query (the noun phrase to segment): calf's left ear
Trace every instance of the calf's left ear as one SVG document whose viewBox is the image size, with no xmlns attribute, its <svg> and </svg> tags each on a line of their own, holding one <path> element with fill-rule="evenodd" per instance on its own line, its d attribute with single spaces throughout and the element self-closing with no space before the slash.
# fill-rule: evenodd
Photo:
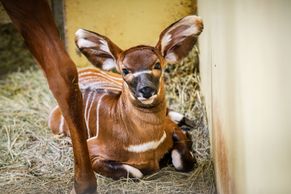
<svg viewBox="0 0 291 194">
<path fill-rule="evenodd" d="M 201 18 L 197 16 L 191 15 L 185 17 L 174 23 L 165 29 L 160 35 L 159 41 L 156 46 L 160 51 L 167 62 L 167 63 L 172 64 L 177 62 L 186 57 L 193 47 L 196 42 L 198 37 L 203 29 L 203 23 Z"/>
<path fill-rule="evenodd" d="M 80 29 L 76 31 L 75 36 L 75 41 L 76 45 L 80 51 L 82 53 L 83 53 L 92 64 L 97 67 L 107 71 L 117 69 L 118 71 L 117 59 L 122 50 L 116 45 L 108 38 L 97 33 L 88 30 L 82 29 Z"/>
</svg>

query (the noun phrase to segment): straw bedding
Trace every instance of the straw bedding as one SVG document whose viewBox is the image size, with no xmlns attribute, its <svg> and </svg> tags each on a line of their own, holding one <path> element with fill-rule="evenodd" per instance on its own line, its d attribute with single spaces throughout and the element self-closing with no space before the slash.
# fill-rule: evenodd
<svg viewBox="0 0 291 194">
<path fill-rule="evenodd" d="M 72 180 L 73 174 L 72 148 L 70 139 L 66 137 L 57 138 L 53 136 L 47 126 L 47 119 L 50 109 L 56 104 L 48 89 L 47 84 L 40 70 L 29 69 L 22 72 L 17 72 L 11 73 L 1 78 L 0 83 L 0 193 L 69 193 L 73 184 Z M 199 79 L 197 49 L 195 47 L 187 59 L 177 65 L 172 65 L 167 68 L 165 75 L 168 101 L 171 108 L 186 115 L 195 121 L 195 126 L 191 133 L 194 141 L 193 146 L 195 151 L 195 155 L 199 163 L 198 168 L 189 173 L 182 173 L 176 172 L 172 166 L 167 167 L 155 174 L 146 177 L 138 181 L 134 181 L 130 179 L 123 179 L 115 181 L 97 174 L 98 193 L 208 193 L 215 193 L 214 176 L 213 166 L 210 155 L 210 148 L 205 108 L 199 86 Z"/>
</svg>

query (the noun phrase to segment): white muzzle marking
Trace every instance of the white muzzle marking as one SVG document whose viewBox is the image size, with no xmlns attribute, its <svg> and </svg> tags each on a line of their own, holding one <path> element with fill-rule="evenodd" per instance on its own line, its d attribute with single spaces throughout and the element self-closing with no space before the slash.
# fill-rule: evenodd
<svg viewBox="0 0 291 194">
<path fill-rule="evenodd" d="M 142 103 L 148 105 L 148 104 L 152 104 L 156 98 L 157 96 L 158 95 L 154 95 L 149 98 L 148 99 L 143 97 L 138 97 L 138 100 Z"/>
</svg>

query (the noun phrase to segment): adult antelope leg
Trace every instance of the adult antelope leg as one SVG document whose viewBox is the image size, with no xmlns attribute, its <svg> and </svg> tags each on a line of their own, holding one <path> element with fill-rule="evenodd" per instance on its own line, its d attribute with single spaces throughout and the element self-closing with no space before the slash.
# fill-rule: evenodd
<svg viewBox="0 0 291 194">
<path fill-rule="evenodd" d="M 49 86 L 59 105 L 69 128 L 72 139 L 75 165 L 74 187 L 73 191 L 77 193 L 94 193 L 96 190 L 96 179 L 92 169 L 87 148 L 85 124 L 83 116 L 82 97 L 78 85 L 78 80 L 77 71 L 75 65 L 66 52 L 64 46 L 60 40 L 51 12 L 47 3 L 45 0 L 1 0 L 5 9 L 15 25 L 21 33 L 25 40 L 29 49 L 38 62 L 45 74 L 48 81 Z"/>
</svg>

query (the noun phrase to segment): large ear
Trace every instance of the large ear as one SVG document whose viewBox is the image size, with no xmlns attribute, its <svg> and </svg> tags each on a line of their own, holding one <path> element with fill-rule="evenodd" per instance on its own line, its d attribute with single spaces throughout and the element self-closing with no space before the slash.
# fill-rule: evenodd
<svg viewBox="0 0 291 194">
<path fill-rule="evenodd" d="M 117 59 L 122 50 L 106 37 L 96 33 L 87 30 L 81 29 L 80 29 L 76 31 L 75 36 L 75 42 L 78 48 L 87 58 L 93 65 L 97 67 L 107 71 L 111 70 L 116 69 L 118 70 Z"/>
<path fill-rule="evenodd" d="M 163 56 L 168 63 L 172 64 L 177 62 L 187 56 L 193 47 L 196 42 L 199 35 L 203 29 L 203 23 L 201 18 L 197 16 L 191 15 L 192 16 L 187 16 L 174 23 L 165 29 L 160 35 L 159 41 L 156 47 L 160 50 Z"/>
</svg>

